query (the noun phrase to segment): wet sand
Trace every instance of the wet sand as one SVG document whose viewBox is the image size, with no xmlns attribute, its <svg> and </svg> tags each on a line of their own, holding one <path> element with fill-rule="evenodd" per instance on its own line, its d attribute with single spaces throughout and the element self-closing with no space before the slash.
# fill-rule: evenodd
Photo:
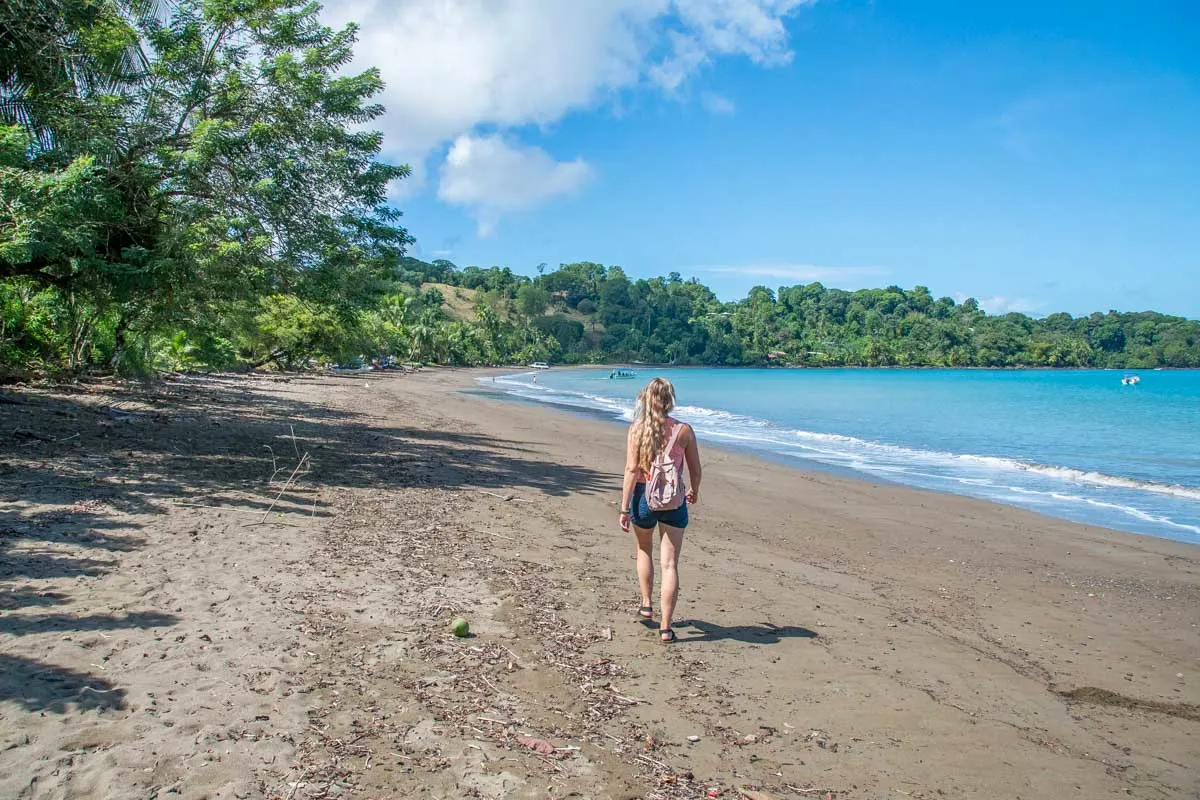
<svg viewBox="0 0 1200 800">
<path fill-rule="evenodd" d="M 96 385 L 77 392 L 19 389 L 0 408 L 0 797 L 698 797 L 752 787 L 777 798 L 1023 797 L 1196 797 L 1200 792 L 1200 552 L 1187 545 L 1069 523 L 990 503 L 800 470 L 704 445 L 705 481 L 684 545 L 677 645 L 666 647 L 637 619 L 632 541 L 615 526 L 624 430 L 599 419 L 461 393 L 481 372 L 431 371 L 417 374 L 290 379 L 194 378 L 153 388 Z M 473 637 L 456 640 L 446 628 L 457 615 L 471 620 Z"/>
</svg>

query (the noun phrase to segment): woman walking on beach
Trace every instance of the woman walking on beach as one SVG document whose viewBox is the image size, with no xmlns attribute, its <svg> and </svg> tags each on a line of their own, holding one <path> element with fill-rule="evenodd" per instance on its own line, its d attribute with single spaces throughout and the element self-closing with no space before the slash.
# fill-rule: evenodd
<svg viewBox="0 0 1200 800">
<path fill-rule="evenodd" d="M 654 378 L 639 395 L 634 420 L 629 430 L 620 519 L 621 528 L 627 532 L 633 527 L 637 546 L 637 572 L 641 595 L 640 617 L 653 618 L 651 595 L 654 574 L 652 547 L 654 528 L 659 528 L 661 534 L 660 553 L 662 574 L 660 633 L 663 643 L 675 642 L 676 636 L 671 626 L 678 593 L 678 561 L 688 520 L 688 505 L 697 503 L 701 477 L 701 465 L 695 434 L 692 427 L 669 416 L 675 405 L 674 385 L 662 378 Z M 682 481 L 685 461 L 690 487 L 685 490 Z"/>
</svg>

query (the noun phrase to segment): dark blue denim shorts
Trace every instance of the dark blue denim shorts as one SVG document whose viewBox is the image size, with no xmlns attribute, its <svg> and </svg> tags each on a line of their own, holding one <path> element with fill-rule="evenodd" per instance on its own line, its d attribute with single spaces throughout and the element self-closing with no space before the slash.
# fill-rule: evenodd
<svg viewBox="0 0 1200 800">
<path fill-rule="evenodd" d="M 683 530 L 687 527 L 689 519 L 686 500 L 678 509 L 662 511 L 654 511 L 649 508 L 645 495 L 645 483 L 636 483 L 634 490 L 631 505 L 631 521 L 634 526 L 644 529 L 653 529 L 660 523 Z"/>
</svg>

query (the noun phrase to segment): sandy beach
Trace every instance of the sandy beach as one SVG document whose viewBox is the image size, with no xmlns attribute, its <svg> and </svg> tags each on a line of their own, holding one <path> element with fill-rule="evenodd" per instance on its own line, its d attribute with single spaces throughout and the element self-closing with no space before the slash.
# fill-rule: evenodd
<svg viewBox="0 0 1200 800">
<path fill-rule="evenodd" d="M 465 393 L 484 372 L 437 370 L 333 377 L 189 377 L 154 385 L 87 384 L 73 389 L 9 388 L 0 402 L 0 798 L 693 798 L 701 797 L 840 798 L 1194 798 L 1200 796 L 1200 550 L 1184 544 L 1074 524 L 986 502 L 803 471 L 702 443 L 706 479 L 683 550 L 677 644 L 667 647 L 637 619 L 632 540 L 616 526 L 624 431 L 602 420 Z M 472 636 L 458 640 L 447 629 L 456 615 L 470 620 Z"/>
</svg>

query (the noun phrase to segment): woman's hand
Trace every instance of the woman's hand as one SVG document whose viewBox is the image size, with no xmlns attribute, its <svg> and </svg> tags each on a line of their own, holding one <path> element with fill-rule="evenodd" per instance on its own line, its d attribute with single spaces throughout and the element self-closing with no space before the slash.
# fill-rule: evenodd
<svg viewBox="0 0 1200 800">
<path fill-rule="evenodd" d="M 629 533 L 630 527 L 630 514 L 626 511 L 622 511 L 619 516 L 619 523 L 622 530 Z"/>
<path fill-rule="evenodd" d="M 689 504 L 694 505 L 698 503 L 698 498 L 699 496 L 698 489 L 689 489 L 686 494 L 686 499 Z"/>
</svg>

